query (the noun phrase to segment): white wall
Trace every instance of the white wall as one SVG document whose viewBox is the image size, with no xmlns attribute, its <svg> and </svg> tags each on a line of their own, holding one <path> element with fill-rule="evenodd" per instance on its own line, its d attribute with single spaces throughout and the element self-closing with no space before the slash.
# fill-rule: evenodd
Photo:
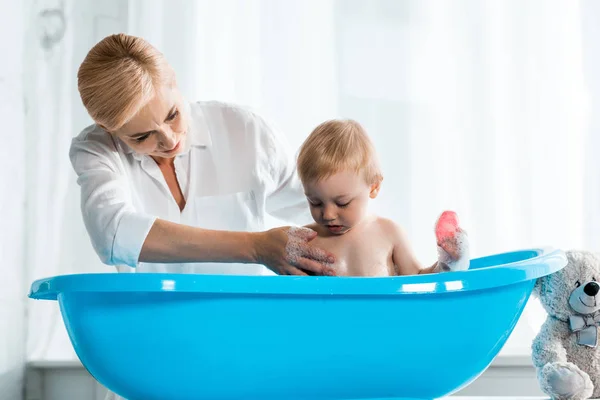
<svg viewBox="0 0 600 400">
<path fill-rule="evenodd" d="M 584 69 L 591 111 L 588 129 L 587 164 L 586 172 L 588 185 L 586 185 L 586 208 L 588 212 L 584 247 L 600 251 L 600 231 L 594 228 L 600 225 L 600 169 L 594 166 L 593 161 L 597 156 L 600 149 L 600 116 L 597 111 L 600 106 L 600 42 L 598 38 L 600 34 L 600 2 L 593 0 L 581 0 L 584 58 Z"/>
<path fill-rule="evenodd" d="M 22 80 L 22 62 L 23 42 L 16 33 L 23 31 L 24 4 L 20 1 L 0 0 L 0 45 L 3 55 L 0 67 L 0 144 L 0 210 L 4 211 L 0 225 L 0 274 L 4 278 L 0 280 L 0 400 L 18 400 L 22 398 L 22 387 L 24 367 L 24 323 L 25 314 L 23 253 L 24 187 L 24 104 Z"/>
</svg>

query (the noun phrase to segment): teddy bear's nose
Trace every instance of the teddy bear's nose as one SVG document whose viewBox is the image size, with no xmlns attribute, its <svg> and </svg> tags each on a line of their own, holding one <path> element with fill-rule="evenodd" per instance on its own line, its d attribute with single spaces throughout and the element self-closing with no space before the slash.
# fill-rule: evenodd
<svg viewBox="0 0 600 400">
<path fill-rule="evenodd" d="M 584 293 L 588 295 L 589 296 L 596 296 L 600 290 L 600 286 L 595 282 L 590 282 L 586 284 L 584 288 Z"/>
</svg>

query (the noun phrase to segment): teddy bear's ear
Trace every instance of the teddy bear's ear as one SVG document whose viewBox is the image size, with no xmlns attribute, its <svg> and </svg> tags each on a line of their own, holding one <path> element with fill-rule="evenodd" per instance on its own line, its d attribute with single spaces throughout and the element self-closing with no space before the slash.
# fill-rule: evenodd
<svg viewBox="0 0 600 400">
<path fill-rule="evenodd" d="M 540 298 L 542 288 L 543 280 L 547 277 L 541 277 L 537 279 L 534 285 L 532 293 L 534 297 L 539 298 Z"/>
</svg>

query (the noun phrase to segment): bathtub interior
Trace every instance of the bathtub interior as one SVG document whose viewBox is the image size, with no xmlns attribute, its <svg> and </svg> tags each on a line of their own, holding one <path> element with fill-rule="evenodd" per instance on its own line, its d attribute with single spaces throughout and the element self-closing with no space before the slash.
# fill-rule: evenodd
<svg viewBox="0 0 600 400">
<path fill-rule="evenodd" d="M 488 268 L 492 267 L 495 268 L 506 267 L 512 264 L 529 260 L 531 260 L 545 253 L 542 249 L 537 250 L 533 249 L 528 250 L 522 250 L 509 252 L 471 259 L 469 268 L 470 270 Z"/>
</svg>

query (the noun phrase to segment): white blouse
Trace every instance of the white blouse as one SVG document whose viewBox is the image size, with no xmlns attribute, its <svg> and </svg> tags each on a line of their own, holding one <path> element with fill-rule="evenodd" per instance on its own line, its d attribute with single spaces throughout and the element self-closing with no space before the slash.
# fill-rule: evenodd
<svg viewBox="0 0 600 400">
<path fill-rule="evenodd" d="M 267 269 L 261 265 L 245 264 L 210 263 L 162 264 L 138 262 L 138 258 L 145 239 L 156 218 L 193 226 L 217 230 L 258 231 L 264 230 L 270 217 L 285 221 L 289 224 L 306 224 L 311 222 L 309 208 L 295 169 L 295 158 L 284 138 L 252 111 L 238 106 L 216 102 L 198 102 L 189 104 L 191 122 L 188 130 L 185 150 L 175 158 L 176 175 L 186 201 L 185 208 L 181 212 L 153 158 L 138 155 L 120 140 L 96 125 L 89 126 L 73 139 L 69 155 L 81 189 L 81 208 L 85 225 L 94 248 L 102 261 L 109 265 L 135 267 L 124 269 L 134 272 L 207 273 L 255 275 L 267 273 Z"/>
</svg>

